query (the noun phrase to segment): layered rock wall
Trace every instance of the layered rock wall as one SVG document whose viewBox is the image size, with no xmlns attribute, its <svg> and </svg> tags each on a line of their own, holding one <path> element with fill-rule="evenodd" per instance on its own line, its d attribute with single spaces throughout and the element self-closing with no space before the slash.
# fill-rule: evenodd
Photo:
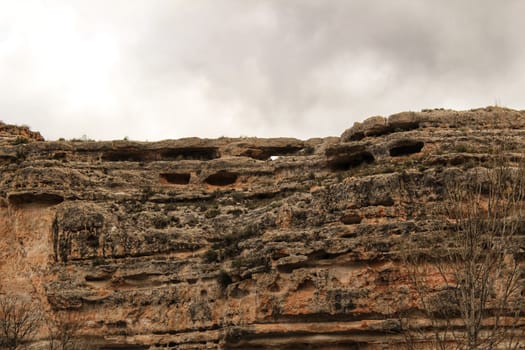
<svg viewBox="0 0 525 350">
<path fill-rule="evenodd" d="M 397 319 L 402 308 L 413 304 L 409 281 L 399 261 L 399 241 L 408 235 L 438 235 L 438 219 L 430 214 L 443 197 L 443 186 L 449 177 L 467 177 L 488 159 L 493 145 L 504 144 L 506 155 L 517 161 L 524 154 L 525 112 L 493 107 L 463 112 L 435 110 L 366 119 L 344 132 L 342 136 L 302 141 L 294 139 L 222 138 L 213 140 L 193 138 L 149 143 L 125 141 L 99 142 L 44 141 L 38 133 L 0 123 L 0 292 L 31 295 L 48 316 L 67 313 L 80 326 L 80 337 L 102 349 L 374 349 L 395 348 L 403 342 Z M 41 330 L 34 345 L 44 345 L 47 331 Z"/>
</svg>

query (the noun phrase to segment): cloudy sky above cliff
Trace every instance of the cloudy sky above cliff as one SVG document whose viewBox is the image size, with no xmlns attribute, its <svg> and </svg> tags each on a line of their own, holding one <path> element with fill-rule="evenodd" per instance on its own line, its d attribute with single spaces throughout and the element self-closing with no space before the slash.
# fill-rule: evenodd
<svg viewBox="0 0 525 350">
<path fill-rule="evenodd" d="M 153 140 L 191 136 L 209 137 L 251 135 L 308 137 L 338 135 L 346 128 L 370 115 L 388 115 L 399 111 L 438 107 L 465 109 L 496 104 L 518 109 L 525 109 L 525 20 L 525 0 L 257 0 L 62 0 L 1 0 L 0 5 L 0 121 L 29 125 L 49 139 L 87 136 L 96 139 L 117 139 L 125 137 L 141 140 Z"/>
</svg>

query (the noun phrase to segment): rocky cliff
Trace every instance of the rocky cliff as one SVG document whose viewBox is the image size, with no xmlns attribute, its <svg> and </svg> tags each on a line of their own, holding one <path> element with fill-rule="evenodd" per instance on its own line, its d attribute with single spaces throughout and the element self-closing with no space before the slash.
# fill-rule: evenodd
<svg viewBox="0 0 525 350">
<path fill-rule="evenodd" d="M 525 145 L 525 112 L 490 107 L 468 111 L 430 110 L 370 118 L 345 131 L 342 136 L 307 140 L 243 138 L 200 139 L 196 138 L 150 142 L 43 141 L 41 135 L 26 128 L 0 124 L 0 292 L 31 295 L 46 314 L 66 313 L 81 326 L 79 336 L 103 349 L 386 349 L 404 341 L 396 331 L 401 299 L 406 299 L 410 284 L 399 265 L 399 242 L 402 237 L 434 233 L 438 219 L 429 214 L 440 200 L 447 177 L 467 174 L 488 159 L 490 144 L 504 144 L 508 154 L 520 159 Z M 46 331 L 40 331 L 34 345 L 45 343 Z"/>
</svg>

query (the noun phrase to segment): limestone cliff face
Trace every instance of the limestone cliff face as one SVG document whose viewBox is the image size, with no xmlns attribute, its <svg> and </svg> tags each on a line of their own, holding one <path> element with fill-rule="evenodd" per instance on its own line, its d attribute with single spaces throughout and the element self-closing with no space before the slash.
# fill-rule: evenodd
<svg viewBox="0 0 525 350">
<path fill-rule="evenodd" d="M 396 314 L 409 286 L 398 261 L 399 241 L 402 236 L 434 232 L 437 220 L 428 214 L 440 199 L 447 176 L 464 176 L 487 157 L 488 143 L 505 142 L 510 153 L 521 156 L 524 150 L 525 112 L 493 107 L 463 112 L 435 110 L 370 118 L 345 131 L 342 136 L 304 141 L 293 139 L 224 138 L 212 140 L 193 138 L 149 143 L 125 141 L 101 142 L 44 142 L 39 133 L 0 123 L 0 292 L 32 295 L 48 315 L 65 310 L 81 327 L 81 336 L 102 349 L 382 349 L 389 343 L 392 349 L 402 340 L 396 332 Z M 43 344 L 47 333 L 42 329 L 35 344 Z"/>
</svg>

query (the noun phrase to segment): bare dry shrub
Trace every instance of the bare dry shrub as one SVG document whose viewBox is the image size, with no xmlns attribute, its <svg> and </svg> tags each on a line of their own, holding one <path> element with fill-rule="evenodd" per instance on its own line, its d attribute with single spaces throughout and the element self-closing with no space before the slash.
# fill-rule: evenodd
<svg viewBox="0 0 525 350">
<path fill-rule="evenodd" d="M 440 219 L 439 229 L 428 238 L 410 236 L 403 249 L 402 258 L 408 274 L 414 298 L 411 312 L 399 317 L 408 349 L 420 349 L 424 342 L 429 348 L 443 350 L 453 349 L 464 350 L 522 349 L 525 345 L 523 341 L 524 311 L 520 265 L 520 249 L 525 220 L 525 166 L 499 161 L 492 167 L 471 169 L 469 177 L 465 173 L 446 184 L 443 202 L 438 207 L 434 216 Z"/>
<path fill-rule="evenodd" d="M 20 349 L 23 345 L 31 340 L 41 326 L 41 314 L 35 303 L 31 299 L 16 295 L 0 295 L 0 348 L 4 349 L 13 350 Z"/>
</svg>

